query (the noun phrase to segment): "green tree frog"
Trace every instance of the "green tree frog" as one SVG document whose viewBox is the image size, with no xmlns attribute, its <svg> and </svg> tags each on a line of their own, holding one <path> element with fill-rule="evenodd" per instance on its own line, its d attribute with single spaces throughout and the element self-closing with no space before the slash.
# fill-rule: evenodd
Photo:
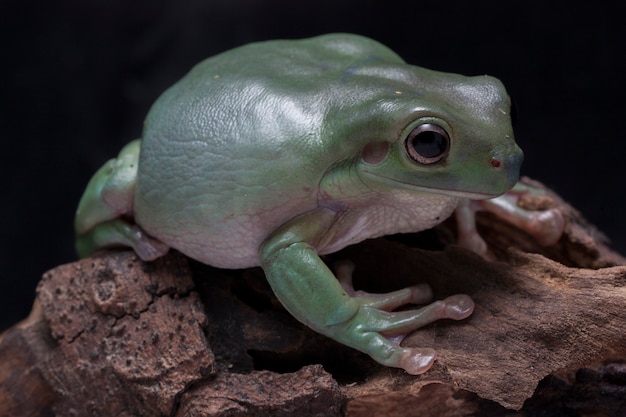
<svg viewBox="0 0 626 417">
<path fill-rule="evenodd" d="M 404 347 L 399 343 L 407 333 L 439 319 L 464 320 L 475 307 L 468 295 L 456 295 L 428 304 L 433 294 L 427 286 L 418 285 L 386 294 L 363 293 L 352 288 L 349 268 L 333 273 L 319 257 L 363 240 L 389 234 L 420 231 L 438 225 L 457 209 L 462 244 L 483 253 L 484 245 L 471 223 L 476 201 L 498 197 L 516 185 L 523 153 L 513 139 L 509 98 L 500 81 L 489 76 L 470 77 L 433 71 L 407 64 L 398 55 L 376 41 L 356 35 L 332 34 L 309 39 L 269 41 L 239 47 L 201 62 L 157 100 L 149 112 L 141 139 L 131 142 L 93 176 L 79 204 L 75 223 L 78 254 L 84 257 L 99 248 L 120 245 L 131 246 L 142 260 L 151 261 L 173 248 L 198 261 L 222 268 L 262 267 L 277 298 L 294 317 L 316 331 L 368 354 L 379 363 L 417 374 L 427 371 L 437 356 L 433 349 Z M 558 216 L 552 213 L 529 214 L 502 197 L 482 205 L 511 219 L 549 242 L 560 237 Z M 406 304 L 427 304 L 420 309 L 395 311 Z M 545 237 L 546 222 L 557 226 Z"/>
</svg>

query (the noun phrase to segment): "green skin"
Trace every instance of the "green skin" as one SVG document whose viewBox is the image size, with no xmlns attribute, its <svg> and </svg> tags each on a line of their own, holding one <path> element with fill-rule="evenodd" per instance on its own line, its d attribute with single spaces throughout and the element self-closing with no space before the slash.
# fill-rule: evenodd
<svg viewBox="0 0 626 417">
<path fill-rule="evenodd" d="M 418 285 L 388 294 L 368 294 L 352 289 L 350 267 L 340 266 L 334 275 L 319 257 L 365 239 L 393 233 L 414 232 L 433 227 L 458 210 L 460 244 L 484 255 L 486 247 L 473 226 L 473 214 L 478 208 L 497 212 L 549 243 L 560 237 L 558 214 L 530 213 L 517 208 L 513 200 L 500 198 L 479 206 L 469 201 L 495 198 L 516 185 L 523 153 L 513 139 L 507 92 L 498 80 L 488 76 L 471 77 L 437 72 L 409 65 L 382 44 L 356 35 L 335 34 L 297 41 L 272 41 L 247 45 L 204 60 L 159 98 L 148 114 L 142 139 L 133 141 L 94 175 L 81 199 L 76 216 L 77 249 L 83 258 L 99 248 L 122 245 L 131 246 L 144 261 L 153 260 L 173 248 L 203 263 L 224 268 L 262 267 L 277 297 L 291 314 L 314 330 L 366 353 L 383 365 L 402 368 L 414 375 L 428 370 L 435 358 L 434 350 L 399 346 L 403 337 L 415 329 L 442 318 L 461 320 L 471 315 L 474 305 L 468 296 L 456 295 L 415 310 L 393 312 L 402 305 L 428 303 L 432 294 L 428 287 Z M 546 224 L 556 225 L 546 238 Z"/>
</svg>

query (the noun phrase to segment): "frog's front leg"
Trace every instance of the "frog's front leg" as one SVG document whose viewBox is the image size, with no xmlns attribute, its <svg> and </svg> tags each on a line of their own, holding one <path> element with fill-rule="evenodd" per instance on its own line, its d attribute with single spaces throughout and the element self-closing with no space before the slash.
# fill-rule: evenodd
<svg viewBox="0 0 626 417">
<path fill-rule="evenodd" d="M 525 231 L 530 235 L 542 246 L 550 246 L 556 243 L 562 235 L 565 227 L 565 221 L 560 209 L 528 210 L 518 206 L 517 202 L 520 196 L 527 193 L 542 195 L 543 190 L 518 182 L 513 188 L 503 195 L 492 199 L 484 200 L 462 200 L 455 212 L 458 230 L 458 244 L 483 256 L 487 255 L 487 246 L 476 230 L 475 211 L 488 211 Z"/>
<path fill-rule="evenodd" d="M 388 294 L 377 295 L 354 292 L 349 284 L 345 289 L 318 255 L 314 245 L 331 226 L 334 218 L 332 213 L 321 210 L 298 218 L 287 224 L 263 244 L 260 255 L 262 267 L 275 294 L 288 311 L 300 321 L 315 330 L 339 342 L 368 354 L 375 360 L 383 365 L 402 368 L 411 374 L 420 374 L 429 369 L 436 358 L 435 350 L 428 348 L 413 348 L 403 347 L 398 344 L 406 334 L 434 321 L 445 318 L 459 320 L 467 317 L 473 312 L 474 304 L 468 296 L 458 295 L 428 305 L 420 309 L 396 312 L 389 311 L 405 304 L 424 301 L 431 297 L 428 288 L 418 286 Z M 349 270 L 340 272 L 345 277 Z"/>
<path fill-rule="evenodd" d="M 562 213 L 558 208 L 553 208 L 542 210 L 528 210 L 518 206 L 517 202 L 522 195 L 527 194 L 541 196 L 546 194 L 544 190 L 533 186 L 518 182 L 513 188 L 503 195 L 494 199 L 477 202 L 483 210 L 491 212 L 527 232 L 542 246 L 550 246 L 555 244 L 561 237 L 565 228 L 565 221 Z"/>
</svg>

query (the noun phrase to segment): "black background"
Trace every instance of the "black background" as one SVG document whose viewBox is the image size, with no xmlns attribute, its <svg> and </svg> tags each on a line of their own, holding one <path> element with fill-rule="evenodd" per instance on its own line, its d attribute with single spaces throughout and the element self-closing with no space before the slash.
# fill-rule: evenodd
<svg viewBox="0 0 626 417">
<path fill-rule="evenodd" d="M 360 33 L 383 42 L 413 64 L 440 70 L 474 75 L 488 73 L 502 79 L 519 108 L 516 137 L 526 156 L 523 172 L 553 187 L 610 236 L 616 249 L 626 254 L 626 221 L 622 218 L 625 170 L 624 147 L 626 74 L 624 14 L 617 2 L 582 2 L 580 7 L 568 1 L 425 1 L 290 1 L 217 0 L 211 1 L 119 0 L 27 1 L 0 1 L 0 30 L 2 41 L 0 137 L 2 141 L 0 171 L 2 180 L 0 214 L 0 331 L 28 314 L 38 279 L 47 269 L 74 260 L 72 223 L 75 206 L 89 177 L 106 160 L 114 156 L 127 141 L 140 136 L 143 117 L 156 97 L 201 59 L 245 43 L 274 38 L 297 38 L 338 31 Z"/>
</svg>

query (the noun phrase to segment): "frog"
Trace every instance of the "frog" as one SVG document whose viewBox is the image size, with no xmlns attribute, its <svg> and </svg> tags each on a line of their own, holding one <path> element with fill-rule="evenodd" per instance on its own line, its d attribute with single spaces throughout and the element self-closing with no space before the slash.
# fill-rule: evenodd
<svg viewBox="0 0 626 417">
<path fill-rule="evenodd" d="M 79 203 L 75 217 L 76 245 L 79 257 L 86 257 L 103 248 L 131 247 L 144 262 L 155 260 L 173 249 L 201 263 L 228 270 L 261 267 L 277 299 L 294 318 L 315 331 L 366 354 L 384 366 L 400 368 L 415 376 L 427 371 L 438 357 L 434 348 L 402 346 L 403 339 L 414 331 L 440 319 L 463 320 L 471 315 L 475 307 L 470 295 L 458 294 L 434 301 L 431 288 L 423 283 L 382 294 L 355 290 L 349 264 L 331 267 L 323 257 L 364 240 L 393 234 L 418 232 L 435 226 L 456 214 L 461 245 L 484 256 L 486 245 L 475 229 L 474 212 L 485 209 L 501 215 L 551 245 L 562 233 L 562 219 L 553 209 L 536 213 L 519 208 L 505 193 L 516 193 L 523 153 L 513 137 L 510 97 L 500 80 L 487 75 L 471 76 L 442 72 L 411 65 L 383 44 L 361 35 L 338 33 L 303 39 L 266 40 L 245 45 L 217 54 L 199 63 L 155 101 L 146 117 L 141 138 L 132 141 L 92 176 Z"/>
</svg>

